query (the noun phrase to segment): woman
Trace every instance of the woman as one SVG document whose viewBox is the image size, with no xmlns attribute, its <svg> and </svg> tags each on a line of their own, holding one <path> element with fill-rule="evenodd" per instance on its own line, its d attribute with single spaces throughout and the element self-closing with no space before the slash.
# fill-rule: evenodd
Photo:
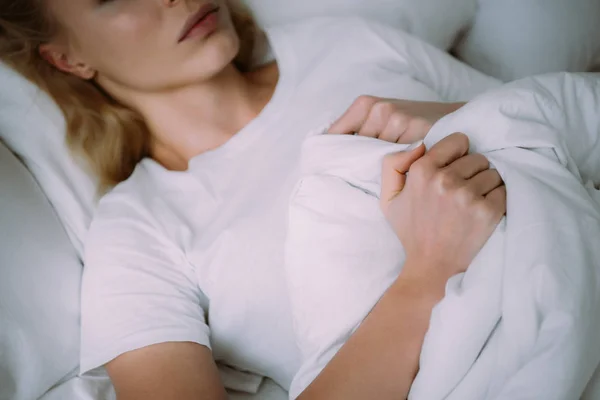
<svg viewBox="0 0 600 400">
<path fill-rule="evenodd" d="M 255 32 L 250 19 L 228 7 L 225 1 L 133 0 L 13 0 L 0 5 L 0 52 L 4 60 L 50 93 L 65 112 L 70 145 L 85 154 L 106 187 L 117 186 L 101 200 L 86 245 L 86 264 L 82 296 L 82 373 L 105 364 L 120 399 L 226 398 L 214 360 L 268 377 L 287 388 L 301 360 L 295 345 L 282 268 L 287 198 L 295 182 L 300 145 L 307 134 L 325 128 L 362 93 L 381 97 L 404 96 L 419 100 L 456 100 L 473 96 L 472 83 L 480 89 L 497 83 L 455 62 L 447 56 L 396 31 L 359 20 L 320 19 L 267 32 L 277 61 L 251 70 Z M 382 206 L 408 253 L 405 269 L 360 328 L 301 398 L 405 398 L 418 366 L 418 356 L 433 305 L 441 298 L 447 277 L 464 270 L 492 232 L 505 209 L 502 182 L 481 155 L 468 155 L 468 139 L 457 133 L 426 152 L 422 145 L 389 158 L 384 167 Z M 414 141 L 426 133 L 426 125 L 456 108 L 455 104 L 391 102 L 363 96 L 330 130 L 337 133 L 355 132 L 394 141 Z M 431 73 L 432 61 L 442 69 L 441 74 Z M 405 42 L 414 54 L 402 53 Z"/>
</svg>

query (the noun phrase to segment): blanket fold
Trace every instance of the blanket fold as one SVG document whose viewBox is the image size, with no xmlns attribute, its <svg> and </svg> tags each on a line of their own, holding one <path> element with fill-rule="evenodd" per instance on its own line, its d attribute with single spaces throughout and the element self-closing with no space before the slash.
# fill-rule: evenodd
<svg viewBox="0 0 600 400">
<path fill-rule="evenodd" d="M 600 183 L 600 78 L 591 74 L 558 74 L 520 81 L 483 95 L 437 123 L 426 138 L 427 148 L 453 132 L 465 132 L 471 139 L 471 151 L 485 154 L 507 183 L 507 216 L 465 274 L 457 275 L 448 281 L 445 298 L 435 307 L 421 355 L 420 370 L 410 393 L 410 399 L 579 399 L 600 361 L 600 206 L 597 188 Z M 302 177 L 290 201 L 286 259 L 286 270 L 292 303 L 297 341 L 305 359 L 289 393 L 293 399 L 301 393 L 327 364 L 400 273 L 404 259 L 403 249 L 378 208 L 382 157 L 407 147 L 357 136 L 315 135 L 309 138 L 303 148 Z"/>
</svg>

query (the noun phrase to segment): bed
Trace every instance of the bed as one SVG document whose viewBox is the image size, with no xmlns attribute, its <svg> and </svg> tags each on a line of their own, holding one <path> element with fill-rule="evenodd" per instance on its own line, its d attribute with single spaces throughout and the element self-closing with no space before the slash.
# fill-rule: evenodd
<svg viewBox="0 0 600 400">
<path fill-rule="evenodd" d="M 92 216 L 96 181 L 69 156 L 64 141 L 64 122 L 54 104 L 20 77 L 0 63 L 0 400 L 115 400 L 114 391 L 106 375 L 100 372 L 82 377 L 78 375 L 79 307 L 79 285 L 82 269 L 83 239 Z M 600 67 L 600 0 L 533 0 L 525 4 L 519 0 L 423 0 L 416 2 L 409 0 L 245 0 L 262 26 L 271 26 L 319 15 L 359 15 L 376 19 L 404 30 L 452 54 L 480 70 L 506 81 L 541 73 L 559 71 L 583 72 Z M 266 378 L 256 394 L 230 392 L 230 399 L 278 400 L 287 398 L 287 392 Z M 585 400 L 600 399 L 600 368 L 584 396 Z M 508 21 L 520 20 L 522 29 L 514 30 Z"/>
</svg>

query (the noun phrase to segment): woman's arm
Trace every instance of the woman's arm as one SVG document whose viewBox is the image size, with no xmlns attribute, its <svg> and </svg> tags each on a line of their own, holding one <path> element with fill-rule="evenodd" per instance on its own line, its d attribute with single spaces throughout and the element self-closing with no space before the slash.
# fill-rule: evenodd
<svg viewBox="0 0 600 400">
<path fill-rule="evenodd" d="M 373 399 L 383 400 L 407 398 L 410 388 L 418 370 L 419 357 L 433 307 L 444 297 L 444 282 L 422 282 L 401 277 L 391 286 L 359 328 L 318 377 L 300 396 L 298 400 Z"/>
<path fill-rule="evenodd" d="M 481 155 L 466 155 L 469 148 L 468 138 L 461 134 L 454 134 L 436 144 L 425 156 L 422 144 L 411 151 L 390 156 L 384 162 L 381 199 L 382 209 L 405 248 L 407 260 L 400 275 L 355 333 L 324 370 L 299 398 L 303 400 L 326 399 L 399 399 L 406 398 L 418 369 L 419 356 L 433 307 L 444 295 L 445 284 L 450 277 L 464 271 L 491 235 L 506 210 L 506 194 L 498 172 L 489 169 L 489 162 Z"/>
<path fill-rule="evenodd" d="M 118 400 L 160 400 L 167 399 L 190 400 L 206 399 L 215 400 L 226 400 L 227 396 L 221 381 L 211 352 L 208 348 L 194 343 L 186 342 L 174 343 L 157 344 L 123 354 L 107 364 L 106 368 L 114 385 Z"/>
<path fill-rule="evenodd" d="M 152 215 L 124 190 L 110 192 L 101 200 L 86 240 L 86 265 L 83 275 L 81 302 L 81 372 L 86 373 L 103 363 L 114 385 L 118 400 L 152 400 L 175 399 L 180 400 L 227 399 L 210 347 L 210 332 L 205 315 L 206 306 L 205 297 L 195 282 L 196 277 L 179 250 L 157 226 Z"/>
</svg>

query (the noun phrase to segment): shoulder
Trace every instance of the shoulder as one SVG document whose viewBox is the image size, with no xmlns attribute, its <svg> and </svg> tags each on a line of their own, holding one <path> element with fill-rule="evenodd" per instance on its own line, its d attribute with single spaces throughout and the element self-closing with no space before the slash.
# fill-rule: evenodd
<svg viewBox="0 0 600 400">
<path fill-rule="evenodd" d="M 96 209 L 92 223 L 92 230 L 97 222 L 112 219 L 123 217 L 129 218 L 134 217 L 144 219 L 152 217 L 152 209 L 156 207 L 160 198 L 159 194 L 161 190 L 160 183 L 142 161 L 136 168 L 132 175 L 125 181 L 121 182 L 104 195 L 100 200 Z"/>
<path fill-rule="evenodd" d="M 171 242 L 165 235 L 160 218 L 164 216 L 164 202 L 161 194 L 164 190 L 160 181 L 142 162 L 127 180 L 119 184 L 101 198 L 96 209 L 85 243 L 85 251 L 86 265 L 92 264 L 93 260 L 105 259 L 110 255 L 106 249 L 127 245 L 130 249 L 161 245 L 161 247 L 173 246 Z"/>
</svg>

